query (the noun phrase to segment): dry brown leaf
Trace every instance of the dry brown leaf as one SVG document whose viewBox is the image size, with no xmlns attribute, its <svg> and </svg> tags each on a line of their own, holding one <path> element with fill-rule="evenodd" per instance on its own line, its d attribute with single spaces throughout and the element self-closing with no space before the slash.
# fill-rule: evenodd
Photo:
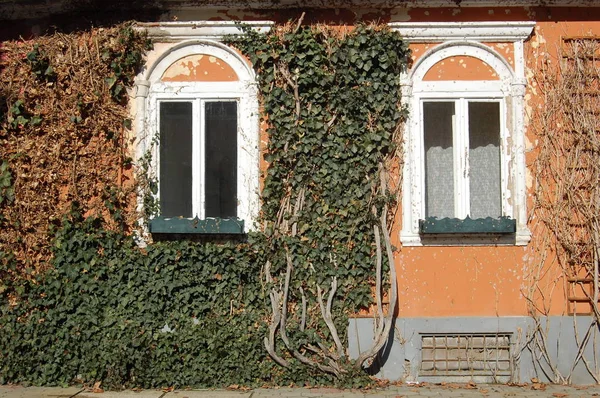
<svg viewBox="0 0 600 398">
<path fill-rule="evenodd" d="M 94 37 L 103 48 L 110 49 L 120 28 L 116 26 L 110 29 L 74 32 L 70 34 L 57 34 L 38 37 L 33 41 L 6 41 L 2 43 L 2 72 L 0 76 L 0 88 L 8 104 L 21 100 L 25 111 L 43 118 L 39 126 L 26 124 L 19 127 L 0 125 L 0 159 L 9 159 L 16 199 L 9 206 L 3 206 L 3 214 L 7 221 L 0 231 L 0 247 L 10 247 L 19 265 L 26 264 L 37 274 L 47 269 L 52 254 L 50 250 L 52 237 L 47 231 L 66 214 L 73 200 L 78 200 L 85 215 L 99 215 L 107 220 L 109 230 L 116 227 L 103 205 L 106 187 L 120 187 L 115 196 L 128 206 L 124 211 L 128 231 L 135 225 L 135 197 L 133 171 L 124 164 L 124 155 L 130 154 L 123 120 L 130 116 L 127 107 L 112 100 L 103 79 L 110 73 L 110 66 L 82 53 L 75 68 L 64 54 Z M 56 76 L 56 84 L 42 84 L 34 78 L 26 57 L 35 43 L 51 60 Z M 15 277 L 29 278 L 23 266 L 17 269 Z M 71 117 L 82 116 L 81 123 L 74 123 Z M 108 138 L 107 132 L 114 132 L 115 139 Z"/>
<path fill-rule="evenodd" d="M 247 391 L 251 389 L 250 387 L 245 386 L 241 386 L 237 384 L 232 384 L 227 387 L 228 390 L 232 390 Z"/>
<path fill-rule="evenodd" d="M 546 389 L 547 385 L 543 383 L 533 383 L 532 385 L 532 389 L 535 390 L 540 390 L 542 391 Z"/>
<path fill-rule="evenodd" d="M 99 386 L 101 385 L 101 381 L 95 382 L 92 388 L 92 392 L 95 393 L 102 393 L 105 391 Z"/>
<path fill-rule="evenodd" d="M 519 383 L 511 382 L 506 384 L 508 385 L 506 386 L 519 387 L 525 387 L 529 384 L 525 383 Z"/>
</svg>

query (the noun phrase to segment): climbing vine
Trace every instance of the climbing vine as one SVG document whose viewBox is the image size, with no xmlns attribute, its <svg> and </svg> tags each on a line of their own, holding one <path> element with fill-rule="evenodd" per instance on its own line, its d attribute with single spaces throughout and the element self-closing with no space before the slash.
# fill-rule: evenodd
<svg viewBox="0 0 600 398">
<path fill-rule="evenodd" d="M 600 119 L 598 111 L 600 80 L 598 57 L 600 46 L 598 39 L 593 37 L 563 37 L 557 60 L 546 56 L 540 60 L 540 67 L 532 82 L 543 93 L 541 106 L 535 111 L 533 127 L 539 140 L 534 168 L 535 174 L 535 199 L 533 211 L 536 229 L 535 236 L 544 237 L 535 247 L 539 253 L 528 277 L 530 283 L 525 295 L 528 299 L 534 327 L 527 339 L 529 347 L 535 355 L 540 372 L 553 381 L 559 383 L 570 383 L 575 367 L 581 364 L 596 382 L 600 384 L 600 363 L 595 353 L 600 325 L 599 295 L 600 227 L 598 216 L 600 209 L 600 192 L 599 188 L 600 168 L 597 158 L 600 153 Z M 577 352 L 572 363 L 556 362 L 551 354 L 554 348 L 548 342 L 549 319 L 554 292 L 564 292 L 565 313 L 573 315 L 573 330 Z M 578 321 L 577 314 L 591 316 L 591 321 Z"/>
<path fill-rule="evenodd" d="M 395 200 L 395 189 L 391 190 L 387 170 L 390 165 L 398 166 L 401 162 L 398 152 L 399 132 L 405 113 L 401 104 L 399 77 L 407 61 L 408 49 L 398 34 L 385 28 L 362 25 L 348 32 L 320 26 L 302 26 L 300 21 L 296 24 L 288 24 L 263 35 L 251 31 L 230 41 L 249 56 L 257 73 L 268 137 L 265 159 L 269 163 L 263 189 L 262 224 L 266 238 L 266 259 L 262 272 L 271 307 L 269 330 L 264 339 L 265 348 L 276 362 L 288 368 L 295 361 L 342 378 L 350 371 L 345 349 L 345 333 L 348 315 L 369 309 L 375 294 L 377 317 L 376 341 L 372 350 L 362 355 L 355 363 L 358 369 L 376 354 L 389 334 L 396 296 L 396 287 L 389 227 Z M 385 318 L 382 300 L 384 278 L 390 285 L 390 306 Z M 387 268 L 390 278 L 383 277 Z"/>
<path fill-rule="evenodd" d="M 109 228 L 132 230 L 137 219 L 135 208 L 135 187 L 129 150 L 131 139 L 129 112 L 126 106 L 126 91 L 143 62 L 143 54 L 152 45 L 145 36 L 135 32 L 130 24 L 69 34 L 56 33 L 29 41 L 9 41 L 2 43 L 0 86 L 0 198 L 5 197 L 10 203 L 0 200 L 2 215 L 0 219 L 0 251 L 10 252 L 18 261 L 18 275 L 42 272 L 50 265 L 52 237 L 51 228 L 56 227 L 74 202 L 78 202 L 88 215 L 102 215 L 111 221 Z"/>
<path fill-rule="evenodd" d="M 401 165 L 399 130 L 406 114 L 401 104 L 399 76 L 407 64 L 408 48 L 398 34 L 384 27 L 361 25 L 349 31 L 320 26 L 305 26 L 300 22 L 280 26 L 265 35 L 249 31 L 228 40 L 246 54 L 256 68 L 267 144 L 259 231 L 247 235 L 245 242 L 150 242 L 142 249 L 132 237 L 139 215 L 136 211 L 138 189 L 153 189 L 156 181 L 143 180 L 149 158 L 134 162 L 129 156 L 131 148 L 127 92 L 150 44 L 128 25 L 67 35 L 57 34 L 29 42 L 7 42 L 0 88 L 2 94 L 0 144 L 0 383 L 68 384 L 76 382 L 111 387 L 165 387 L 334 383 L 348 386 L 368 383 L 363 369 L 383 346 L 390 332 L 397 299 L 390 228 L 396 207 Z M 346 353 L 348 316 L 359 312 L 376 314 L 376 337 L 373 348 L 351 362 Z M 133 181 L 135 162 L 139 180 Z"/>
</svg>

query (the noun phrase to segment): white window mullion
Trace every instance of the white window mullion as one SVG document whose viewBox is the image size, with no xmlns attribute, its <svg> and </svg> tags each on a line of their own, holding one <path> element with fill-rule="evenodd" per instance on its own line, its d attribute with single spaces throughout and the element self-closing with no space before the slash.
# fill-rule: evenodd
<svg viewBox="0 0 600 398">
<path fill-rule="evenodd" d="M 193 202 L 192 206 L 194 215 L 201 219 L 204 219 L 204 206 L 203 199 L 204 195 L 202 182 L 204 179 L 204 156 L 203 152 L 204 144 L 203 123 L 204 105 L 202 101 L 197 98 L 193 103 L 193 137 L 192 142 L 193 148 L 192 152 L 193 174 Z"/>
<path fill-rule="evenodd" d="M 415 116 L 418 121 L 419 134 L 415 144 L 418 145 L 418 150 L 415 151 L 415 161 L 413 164 L 413 173 L 419 176 L 419 186 L 418 186 L 420 201 L 418 210 L 419 214 L 415 216 L 413 227 L 418 231 L 418 220 L 424 218 L 426 213 L 426 172 L 424 135 L 425 130 L 424 123 L 424 99 L 418 98 L 416 102 L 418 105 L 418 114 Z"/>
<path fill-rule="evenodd" d="M 152 136 L 156 138 L 157 145 L 152 145 L 152 152 L 151 169 L 154 173 L 154 175 L 150 175 L 151 179 L 153 177 L 157 183 L 157 191 L 154 197 L 158 204 L 160 201 L 161 193 L 159 180 L 160 172 L 160 139 L 160 101 L 155 98 L 151 98 L 150 105 L 150 120 L 156 120 L 154 127 L 155 129 Z"/>
<path fill-rule="evenodd" d="M 469 101 L 466 99 L 461 99 L 462 105 L 461 110 L 463 125 L 461 130 L 462 140 L 462 161 L 461 165 L 462 171 L 461 175 L 462 177 L 461 184 L 462 182 L 461 192 L 463 193 L 462 210 L 461 218 L 465 218 L 468 214 L 470 217 L 470 199 L 471 195 L 470 192 L 469 147 L 470 149 L 469 138 L 470 133 L 469 128 Z"/>
<path fill-rule="evenodd" d="M 507 216 L 513 218 L 515 217 L 513 213 L 512 208 L 509 203 L 509 197 L 510 189 L 509 185 L 511 164 L 512 160 L 508 153 L 510 136 L 507 125 L 507 120 L 508 116 L 506 104 L 506 100 L 502 99 L 500 102 L 500 165 L 501 191 L 501 196 L 502 216 Z"/>
<path fill-rule="evenodd" d="M 454 114 L 452 118 L 453 160 L 453 164 L 454 168 L 453 173 L 454 185 L 454 217 L 461 218 L 461 201 L 462 199 L 460 177 L 461 173 L 460 161 L 461 157 L 461 148 L 460 131 L 462 127 L 460 113 L 460 100 L 456 100 L 454 103 Z"/>
<path fill-rule="evenodd" d="M 458 99 L 455 103 L 455 111 L 453 125 L 454 168 L 454 179 L 455 201 L 455 218 L 465 218 L 467 210 L 465 207 L 465 185 L 464 181 L 466 177 L 465 172 L 465 163 L 466 159 L 465 146 L 465 141 L 464 132 L 466 128 L 465 107 L 465 99 Z"/>
</svg>

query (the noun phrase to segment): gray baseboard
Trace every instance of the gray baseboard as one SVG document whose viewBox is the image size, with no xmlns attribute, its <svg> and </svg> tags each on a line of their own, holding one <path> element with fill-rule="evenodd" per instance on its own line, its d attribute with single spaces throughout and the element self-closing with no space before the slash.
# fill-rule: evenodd
<svg viewBox="0 0 600 398">
<path fill-rule="evenodd" d="M 566 381 L 575 384 L 596 384 L 593 374 L 600 378 L 600 330 L 591 316 L 555 316 L 539 319 L 539 329 L 531 317 L 516 317 L 455 317 L 433 318 L 396 318 L 394 329 L 386 344 L 371 366 L 369 370 L 379 378 L 391 380 L 439 382 L 443 381 L 454 382 L 474 381 L 478 383 L 491 382 L 530 382 L 534 377 L 541 381 L 561 383 Z M 474 334 L 489 335 L 510 334 L 511 375 L 486 375 L 465 373 L 446 375 L 425 374 L 421 365 L 422 341 L 424 335 L 463 335 Z M 371 346 L 374 332 L 373 318 L 352 318 L 349 323 L 348 332 L 350 358 L 357 358 L 360 352 L 365 351 Z M 539 348 L 542 336 L 545 343 L 548 362 Z M 580 344 L 582 356 L 578 354 Z M 542 330 L 535 335 L 534 330 Z"/>
</svg>

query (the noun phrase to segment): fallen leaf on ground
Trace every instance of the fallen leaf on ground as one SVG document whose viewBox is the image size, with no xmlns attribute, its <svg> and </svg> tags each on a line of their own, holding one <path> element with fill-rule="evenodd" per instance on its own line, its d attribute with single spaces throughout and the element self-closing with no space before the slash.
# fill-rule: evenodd
<svg viewBox="0 0 600 398">
<path fill-rule="evenodd" d="M 532 389 L 535 390 L 545 390 L 547 386 L 543 383 L 537 383 L 537 382 L 532 384 Z"/>
<path fill-rule="evenodd" d="M 93 386 L 92 391 L 94 393 L 102 393 L 105 391 L 99 386 L 101 385 L 101 381 L 97 381 Z"/>
<path fill-rule="evenodd" d="M 470 389 L 475 389 L 477 388 L 477 384 L 472 381 L 470 381 L 465 387 L 465 388 Z"/>
<path fill-rule="evenodd" d="M 568 396 L 568 394 L 564 393 L 553 393 L 552 396 L 558 398 L 563 398 Z"/>
<path fill-rule="evenodd" d="M 529 384 L 525 383 L 520 383 L 510 382 L 512 383 L 507 383 L 507 386 L 516 387 L 525 387 Z"/>
</svg>

